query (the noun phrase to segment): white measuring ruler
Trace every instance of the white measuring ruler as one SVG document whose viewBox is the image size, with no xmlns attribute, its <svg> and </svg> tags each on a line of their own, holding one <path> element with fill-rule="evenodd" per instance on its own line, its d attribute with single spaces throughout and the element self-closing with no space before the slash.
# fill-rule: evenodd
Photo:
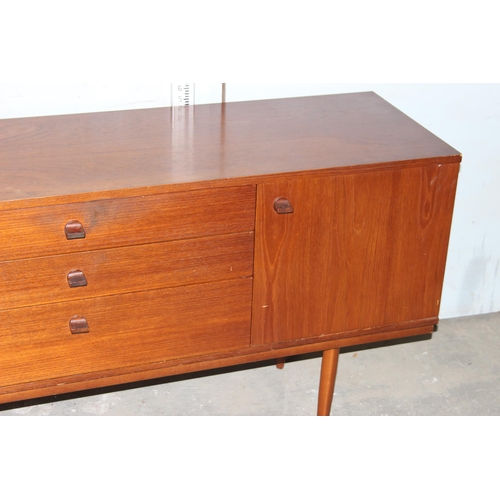
<svg viewBox="0 0 500 500">
<path fill-rule="evenodd" d="M 194 105 L 194 97 L 195 83 L 171 83 L 171 98 L 172 106 L 187 106 Z"/>
<path fill-rule="evenodd" d="M 171 83 L 171 118 L 172 122 L 171 139 L 173 160 L 181 157 L 182 161 L 173 163 L 170 168 L 176 170 L 188 171 L 194 167 L 190 162 L 190 157 L 189 153 L 192 149 L 194 129 L 194 83 Z"/>
</svg>

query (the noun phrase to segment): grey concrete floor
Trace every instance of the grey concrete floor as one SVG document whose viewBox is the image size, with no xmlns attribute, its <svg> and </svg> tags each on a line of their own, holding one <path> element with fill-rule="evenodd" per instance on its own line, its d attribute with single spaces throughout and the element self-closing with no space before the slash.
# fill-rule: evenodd
<svg viewBox="0 0 500 500">
<path fill-rule="evenodd" d="M 349 416 L 417 415 L 424 416 L 475 416 L 500 415 L 500 313 L 442 320 L 436 333 L 424 340 L 346 349 L 341 352 L 331 416 Z M 161 416 L 292 415 L 313 416 L 316 410 L 321 359 L 318 354 L 289 359 L 283 370 L 278 370 L 273 364 L 265 363 L 169 378 L 153 383 L 133 384 L 128 386 L 22 402 L 0 405 L 0 416 L 123 416 L 128 415 Z"/>
</svg>

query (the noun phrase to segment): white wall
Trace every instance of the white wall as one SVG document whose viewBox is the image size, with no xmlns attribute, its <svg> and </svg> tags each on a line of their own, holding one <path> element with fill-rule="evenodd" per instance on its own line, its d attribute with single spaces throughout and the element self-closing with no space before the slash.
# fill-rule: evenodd
<svg viewBox="0 0 500 500">
<path fill-rule="evenodd" d="M 442 318 L 500 311 L 500 84 L 370 84 L 294 83 L 247 84 L 227 83 L 226 101 L 235 101 L 373 90 L 461 152 L 463 156 L 450 244 L 441 310 Z M 170 84 L 0 84 L 0 118 L 164 106 L 170 105 Z M 220 84 L 196 84 L 195 103 L 218 102 L 220 98 Z"/>
</svg>

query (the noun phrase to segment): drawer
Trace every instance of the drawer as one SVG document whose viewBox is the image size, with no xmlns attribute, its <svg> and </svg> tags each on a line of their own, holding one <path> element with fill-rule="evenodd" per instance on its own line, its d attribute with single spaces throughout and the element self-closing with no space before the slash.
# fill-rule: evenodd
<svg viewBox="0 0 500 500">
<path fill-rule="evenodd" d="M 241 186 L 233 188 L 224 188 L 105 200 L 4 211 L 0 211 L 0 261 L 69 253 L 137 244 L 143 244 L 249 231 L 254 229 L 256 186 Z M 82 225 L 85 237 L 67 239 L 65 228 L 69 221 L 77 221 Z"/>
<path fill-rule="evenodd" d="M 232 350 L 249 346 L 252 278 L 197 285 L 32 307 L 0 312 L 0 386 L 8 386 L 41 380 L 109 370 Z M 70 334 L 69 320 L 76 315 L 85 317 L 88 322 L 89 333 Z"/>
<path fill-rule="evenodd" d="M 251 276 L 253 271 L 253 256 L 254 232 L 246 232 L 226 235 L 110 249 L 29 259 L 0 262 L 0 309 L 5 309 L 86 298 L 215 281 L 220 281 Z M 82 272 L 86 282 L 85 286 L 69 287 L 68 274 L 76 270 Z"/>
</svg>

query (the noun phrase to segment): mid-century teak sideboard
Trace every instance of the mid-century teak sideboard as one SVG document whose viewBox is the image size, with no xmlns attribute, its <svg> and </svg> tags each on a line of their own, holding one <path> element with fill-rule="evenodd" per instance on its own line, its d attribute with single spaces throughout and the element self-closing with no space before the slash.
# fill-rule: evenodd
<svg viewBox="0 0 500 500">
<path fill-rule="evenodd" d="M 461 154 L 372 92 L 353 94 L 0 120 L 0 403 L 10 402 L 275 358 L 280 365 L 287 356 L 322 351 L 318 415 L 330 414 L 339 348 L 432 333 L 438 318 L 455 194 Z"/>
</svg>

